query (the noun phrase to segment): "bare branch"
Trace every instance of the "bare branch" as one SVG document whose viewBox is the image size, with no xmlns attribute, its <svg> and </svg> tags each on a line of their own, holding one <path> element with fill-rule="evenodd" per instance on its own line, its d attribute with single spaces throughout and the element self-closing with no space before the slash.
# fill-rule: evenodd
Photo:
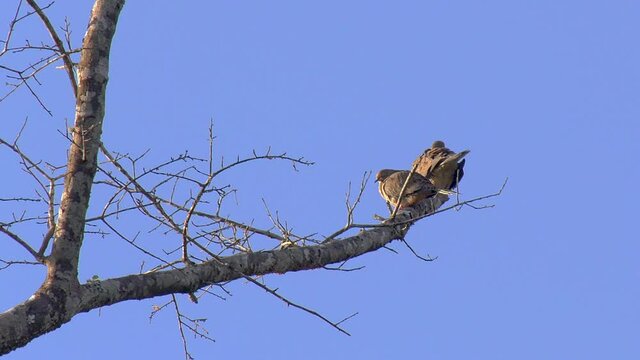
<svg viewBox="0 0 640 360">
<path fill-rule="evenodd" d="M 7 85 L 12 86 L 12 90 L 8 91 L 4 96 L 0 97 L 0 103 L 16 91 L 23 85 L 25 86 L 40 105 L 51 117 L 52 113 L 47 107 L 29 83 L 29 80 L 34 80 L 39 86 L 40 84 L 37 77 L 37 74 L 64 57 L 62 55 L 52 54 L 41 59 L 22 70 L 13 69 L 0 64 L 0 68 L 15 74 L 14 76 L 7 76 L 7 78 L 18 81 L 15 83 L 7 83 Z M 33 49 L 33 46 L 28 46 L 27 49 Z M 68 52 L 70 53 L 77 52 L 76 50 Z"/>
<path fill-rule="evenodd" d="M 183 261 L 187 262 L 189 261 L 188 250 L 188 230 L 191 219 L 195 210 L 197 206 L 200 202 L 203 196 L 207 191 L 212 181 L 214 176 L 212 170 L 212 158 L 213 136 L 213 131 L 210 124 L 209 131 L 209 173 L 204 183 L 200 184 L 200 189 L 197 194 L 193 200 L 192 205 L 188 211 L 184 221 L 182 230 L 183 234 L 183 238 L 182 253 Z"/>
<path fill-rule="evenodd" d="M 15 198 L 0 198 L 0 202 L 40 202 L 43 200 L 34 198 L 17 197 L 13 197 Z"/>
<path fill-rule="evenodd" d="M 324 266 L 323 268 L 327 270 L 336 271 L 340 271 L 349 272 L 361 270 L 365 268 L 367 266 L 361 266 L 354 268 L 345 268 L 343 267 L 346 263 L 348 261 L 344 261 L 337 267 Z"/>
<path fill-rule="evenodd" d="M 16 146 L 23 132 L 26 127 L 28 121 L 28 117 L 26 117 L 24 121 L 13 142 L 13 145 Z"/>
<path fill-rule="evenodd" d="M 36 262 L 23 260 L 17 261 L 8 261 L 0 259 L 0 263 L 2 263 L 1 267 L 0 265 L 0 270 L 4 270 L 13 265 L 44 265 L 40 262 Z"/>
<path fill-rule="evenodd" d="M 365 189 L 371 174 L 371 171 L 363 173 L 363 176 L 359 192 L 352 206 L 349 202 L 351 187 L 351 183 L 349 183 L 348 190 L 346 196 L 347 218 L 347 222 L 345 226 L 324 239 L 323 242 L 326 242 L 331 240 L 342 234 L 352 228 L 351 226 L 353 223 L 353 214 L 357 205 L 360 201 L 363 193 Z"/>
<path fill-rule="evenodd" d="M 69 77 L 74 94 L 74 98 L 77 97 L 78 91 L 78 87 L 75 75 L 73 62 L 72 62 L 68 52 L 66 51 L 63 43 L 50 21 L 43 11 L 34 0 L 26 0 L 29 4 L 36 12 L 41 19 L 45 26 L 49 32 L 60 54 L 65 65 L 65 69 Z"/>
<path fill-rule="evenodd" d="M 18 18 L 22 4 L 22 0 L 20 0 L 16 8 L 16 11 L 12 20 L 10 23 L 8 33 L 5 39 L 3 48 L 1 52 L 0 51 L 0 56 L 1 56 L 8 51 L 9 46 L 14 29 L 14 27 L 18 21 Z"/>
<path fill-rule="evenodd" d="M 38 171 L 38 173 L 49 180 L 57 179 L 60 177 L 52 177 L 47 174 L 39 165 L 39 163 L 34 162 L 21 151 L 16 143 L 11 144 L 0 138 L 0 145 L 5 145 L 15 153 L 22 159 L 26 169 L 29 170 L 33 168 Z"/>
<path fill-rule="evenodd" d="M 298 158 L 294 158 L 287 156 L 286 152 L 280 153 L 282 154 L 273 155 L 270 153 L 271 149 L 269 147 L 264 155 L 258 155 L 254 149 L 253 153 L 253 157 L 242 159 L 237 159 L 235 162 L 228 165 L 224 165 L 217 171 L 213 172 L 212 176 L 214 177 L 225 171 L 230 169 L 236 166 L 249 162 L 259 160 L 272 160 L 277 159 L 286 160 L 290 161 L 293 165 L 296 170 L 295 165 L 299 164 L 308 166 L 316 164 L 313 162 L 307 161 L 302 157 Z"/>
<path fill-rule="evenodd" d="M 12 144 L 0 138 L 0 145 L 4 145 L 10 149 L 21 158 L 21 163 L 24 167 L 24 169 L 39 185 L 43 192 L 47 194 L 46 197 L 36 190 L 41 199 L 16 198 L 12 200 L 46 202 L 48 206 L 48 215 L 47 219 L 48 229 L 44 237 L 41 245 L 37 254 L 37 259 L 42 259 L 50 241 L 55 231 L 55 192 L 56 182 L 64 175 L 54 176 L 49 175 L 41 166 L 42 162 L 36 162 L 30 159 L 18 146 L 18 142 L 26 126 L 26 119 Z M 48 188 L 41 178 L 44 177 L 48 182 Z"/>
<path fill-rule="evenodd" d="M 23 240 L 17 235 L 9 230 L 4 226 L 0 223 L 0 232 L 1 232 L 5 234 L 14 240 L 29 252 L 36 260 L 41 261 L 42 259 L 39 255 L 27 242 Z"/>
<path fill-rule="evenodd" d="M 357 314 L 353 314 L 339 322 L 333 322 L 317 312 L 313 310 L 297 304 L 291 301 L 277 293 L 277 289 L 272 289 L 250 277 L 243 274 L 243 276 L 246 280 L 261 288 L 272 295 L 284 302 L 289 306 L 292 306 L 308 313 L 314 316 L 319 318 L 330 325 L 346 335 L 350 336 L 352 335 L 338 325 Z"/>
<path fill-rule="evenodd" d="M 146 197 L 154 206 L 160 213 L 170 226 L 173 229 L 179 233 L 182 233 L 180 226 L 175 223 L 172 217 L 167 213 L 158 200 L 157 197 L 145 190 L 143 186 L 139 184 L 137 180 L 121 165 L 117 158 L 112 155 L 106 148 L 103 144 L 100 144 L 100 148 L 103 153 L 118 170 L 126 177 L 129 182 L 135 186 L 136 190 Z"/>
<path fill-rule="evenodd" d="M 437 259 L 437 256 L 434 258 L 428 255 L 427 256 L 426 258 L 419 255 L 410 245 L 404 238 L 399 240 L 413 253 L 414 257 L 415 256 L 419 259 L 425 261 L 425 262 L 429 262 L 433 261 Z"/>
<path fill-rule="evenodd" d="M 156 255 L 140 246 L 135 243 L 135 237 L 133 241 L 118 231 L 110 224 L 105 220 L 103 218 L 103 221 L 108 228 L 119 237 L 134 247 L 138 250 L 154 259 L 155 259 L 164 264 L 168 267 L 176 268 L 173 263 L 171 263 Z"/>
<path fill-rule="evenodd" d="M 172 302 L 174 304 L 174 308 L 177 316 L 179 330 L 183 345 L 183 350 L 185 355 L 185 359 L 189 360 L 193 360 L 193 358 L 188 351 L 188 348 L 186 339 L 184 334 L 182 318 L 177 302 L 177 300 L 174 294 L 171 294 Z"/>
<path fill-rule="evenodd" d="M 46 250 L 47 249 L 51 239 L 52 239 L 55 232 L 56 227 L 54 223 L 48 230 L 43 237 L 42 241 L 41 246 L 38 251 L 38 256 L 43 257 Z"/>
<path fill-rule="evenodd" d="M 20 21 L 25 19 L 35 14 L 37 12 L 27 12 L 24 16 L 19 16 L 23 1 L 19 0 L 15 13 L 13 18 L 9 25 L 9 29 L 4 41 L 0 41 L 0 42 L 4 42 L 4 46 L 0 52 L 0 57 L 9 51 L 15 50 L 10 47 L 11 39 L 16 26 Z M 40 9 L 44 10 L 48 8 L 54 4 L 52 2 L 45 6 Z"/>
</svg>

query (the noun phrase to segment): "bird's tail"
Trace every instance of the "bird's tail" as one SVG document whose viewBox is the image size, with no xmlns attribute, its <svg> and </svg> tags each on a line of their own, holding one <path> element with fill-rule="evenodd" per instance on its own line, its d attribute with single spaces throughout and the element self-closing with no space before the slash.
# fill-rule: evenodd
<svg viewBox="0 0 640 360">
<path fill-rule="evenodd" d="M 471 150 L 465 150 L 455 154 L 446 155 L 438 157 L 435 161 L 432 162 L 432 166 L 433 168 L 442 166 L 446 164 L 448 167 L 448 165 L 453 163 L 457 163 L 465 157 L 470 151 Z"/>
<path fill-rule="evenodd" d="M 450 159 L 455 161 L 457 162 L 464 158 L 469 152 L 470 154 L 470 150 L 464 150 L 450 157 L 448 160 Z"/>
</svg>

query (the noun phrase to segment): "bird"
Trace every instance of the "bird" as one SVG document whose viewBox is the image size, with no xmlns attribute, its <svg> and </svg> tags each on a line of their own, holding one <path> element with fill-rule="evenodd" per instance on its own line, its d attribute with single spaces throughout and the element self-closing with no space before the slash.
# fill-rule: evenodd
<svg viewBox="0 0 640 360">
<path fill-rule="evenodd" d="M 463 168 L 466 160 L 462 158 L 468 154 L 471 150 L 466 150 L 456 153 L 446 147 L 444 141 L 435 140 L 430 148 L 425 150 L 412 164 L 417 173 L 427 178 L 438 190 L 452 190 L 457 187 L 464 174 Z"/>
<path fill-rule="evenodd" d="M 426 178 L 419 174 L 414 172 L 406 186 L 405 191 L 401 199 L 399 199 L 401 190 L 411 171 L 404 170 L 382 169 L 376 175 L 376 182 L 379 182 L 379 193 L 388 204 L 401 209 L 411 207 L 423 200 L 436 195 L 438 191 L 432 183 Z"/>
</svg>

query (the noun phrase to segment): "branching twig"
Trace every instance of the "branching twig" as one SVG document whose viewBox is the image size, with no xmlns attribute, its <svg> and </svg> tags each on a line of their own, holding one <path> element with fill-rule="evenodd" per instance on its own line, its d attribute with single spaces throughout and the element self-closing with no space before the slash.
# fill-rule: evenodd
<svg viewBox="0 0 640 360">
<path fill-rule="evenodd" d="M 2 263 L 1 267 L 0 265 L 0 270 L 4 270 L 13 265 L 44 265 L 40 262 L 36 262 L 23 260 L 17 261 L 8 261 L 0 259 L 0 263 Z"/>
<path fill-rule="evenodd" d="M 277 293 L 277 288 L 276 290 L 272 289 L 250 277 L 245 275 L 242 275 L 245 279 L 266 291 L 284 302 L 288 305 L 297 308 L 315 316 L 319 318 L 330 325 L 346 335 L 351 336 L 350 334 L 339 326 L 339 324 L 352 317 L 358 313 L 353 314 L 339 322 L 333 322 L 328 319 L 317 312 L 313 310 L 297 304 L 291 301 Z"/>
<path fill-rule="evenodd" d="M 350 198 L 351 187 L 351 183 L 349 183 L 348 190 L 346 197 L 347 217 L 347 221 L 346 225 L 342 228 L 338 230 L 323 240 L 323 242 L 327 242 L 333 239 L 347 231 L 352 227 L 350 227 L 353 223 L 353 214 L 357 205 L 359 204 L 362 195 L 365 189 L 371 174 L 370 170 L 369 172 L 364 173 L 362 178 L 359 192 L 352 206 L 349 202 Z"/>
<path fill-rule="evenodd" d="M 41 166 L 41 162 L 35 162 L 28 157 L 18 146 L 18 142 L 26 124 L 26 120 L 12 144 L 0 138 L 0 145 L 4 145 L 20 157 L 21 163 L 24 167 L 24 171 L 31 175 L 41 188 L 43 192 L 47 194 L 46 199 L 41 193 L 36 190 L 36 192 L 42 199 L 38 200 L 23 198 L 15 198 L 10 200 L 17 201 L 40 201 L 44 200 L 48 205 L 48 218 L 47 216 L 48 229 L 44 237 L 42 244 L 37 252 L 17 235 L 8 230 L 9 224 L 5 224 L 0 230 L 12 238 L 20 244 L 32 254 L 36 260 L 42 261 L 44 257 L 44 253 L 51 237 L 55 229 L 55 199 L 54 201 L 56 181 L 64 175 L 54 176 L 49 175 Z M 21 222 L 30 220 L 30 218 L 19 217 L 15 222 Z M 48 182 L 48 188 L 44 183 L 40 177 L 46 178 Z"/>
<path fill-rule="evenodd" d="M 350 272 L 355 271 L 361 270 L 365 268 L 367 266 L 361 266 L 354 268 L 343 268 L 347 261 L 344 261 L 337 267 L 324 266 L 323 268 L 327 270 L 338 271 Z"/>
<path fill-rule="evenodd" d="M 437 259 L 437 256 L 434 258 L 428 255 L 427 256 L 426 258 L 419 255 L 410 245 L 405 239 L 400 239 L 402 242 L 413 254 L 415 256 L 421 260 L 428 262 L 433 261 Z"/>
<path fill-rule="evenodd" d="M 188 263 L 189 259 L 188 252 L 188 230 L 191 219 L 195 210 L 197 206 L 200 202 L 203 196 L 207 191 L 213 179 L 213 172 L 212 165 L 213 161 L 212 157 L 213 147 L 213 132 L 212 125 L 210 125 L 209 130 L 209 172 L 207 177 L 205 181 L 201 184 L 198 193 L 193 200 L 192 205 L 188 211 L 184 221 L 182 229 L 183 231 L 182 257 L 184 262 Z"/>
<path fill-rule="evenodd" d="M 189 360 L 193 360 L 193 358 L 188 351 L 187 340 L 186 340 L 183 328 L 182 315 L 180 312 L 177 300 L 174 294 L 171 294 L 172 300 L 176 314 L 177 317 L 180 334 L 182 340 L 184 353 L 185 355 L 185 359 Z"/>
<path fill-rule="evenodd" d="M 42 257 L 25 241 L 23 240 L 17 235 L 6 228 L 4 226 L 0 225 L 0 232 L 1 232 L 5 234 L 14 240 L 29 252 L 36 260 L 41 261 L 42 261 Z"/>
<path fill-rule="evenodd" d="M 70 80 L 74 94 L 74 98 L 77 97 L 77 82 L 75 76 L 74 67 L 73 63 L 70 58 L 69 53 L 65 49 L 64 45 L 50 21 L 43 11 L 34 0 L 26 0 L 29 4 L 36 12 L 41 19 L 51 36 L 60 54 L 65 65 L 65 68 Z"/>
<path fill-rule="evenodd" d="M 254 149 L 253 153 L 253 157 L 242 159 L 237 159 L 235 162 L 228 165 L 222 165 L 220 169 L 212 173 L 213 178 L 214 177 L 227 170 L 236 166 L 249 162 L 257 160 L 264 160 L 262 159 L 271 160 L 275 159 L 288 160 L 293 164 L 295 170 L 295 164 L 308 165 L 306 166 L 314 165 L 314 162 L 307 161 L 303 157 L 297 158 L 293 158 L 288 156 L 285 152 L 280 154 L 274 155 L 270 154 L 271 148 L 269 147 L 264 155 L 258 155 Z"/>
<path fill-rule="evenodd" d="M 4 45 L 2 51 L 0 52 L 0 56 L 4 55 L 8 50 L 11 39 L 14 29 L 15 26 L 18 21 L 18 18 L 22 4 L 22 0 L 20 0 L 17 7 L 13 18 L 9 26 L 9 30 L 4 42 Z"/>
</svg>

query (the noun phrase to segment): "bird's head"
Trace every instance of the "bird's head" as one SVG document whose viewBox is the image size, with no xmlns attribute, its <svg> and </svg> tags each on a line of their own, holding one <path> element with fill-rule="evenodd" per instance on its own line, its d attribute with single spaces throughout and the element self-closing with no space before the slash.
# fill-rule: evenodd
<svg viewBox="0 0 640 360">
<path fill-rule="evenodd" d="M 443 148 L 445 147 L 445 143 L 444 142 L 440 140 L 433 141 L 432 148 Z"/>
<path fill-rule="evenodd" d="M 379 182 L 384 181 L 387 177 L 396 172 L 400 170 L 386 169 L 382 169 L 384 170 L 380 170 L 376 175 L 376 177 L 375 182 Z"/>
</svg>

